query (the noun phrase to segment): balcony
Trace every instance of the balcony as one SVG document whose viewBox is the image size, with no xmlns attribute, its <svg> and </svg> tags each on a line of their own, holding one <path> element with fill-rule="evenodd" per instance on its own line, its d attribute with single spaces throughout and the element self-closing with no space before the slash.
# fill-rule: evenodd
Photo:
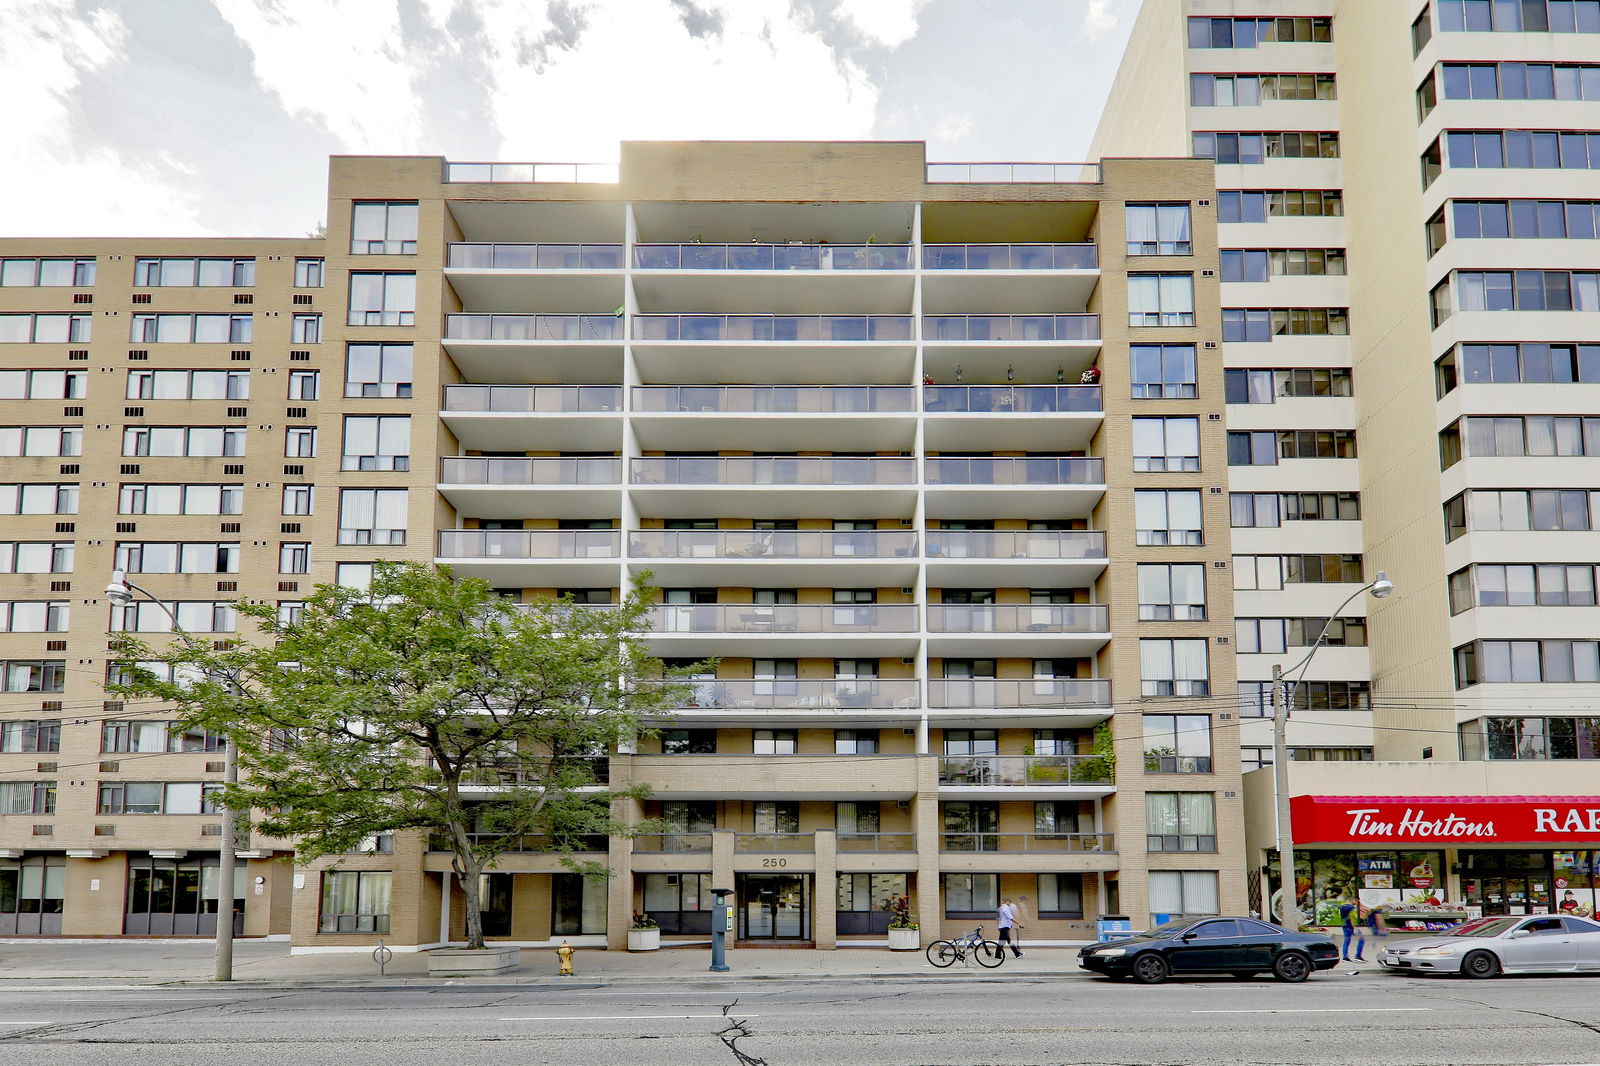
<svg viewBox="0 0 1600 1066">
<path fill-rule="evenodd" d="M 844 650 L 878 656 L 912 655 L 916 652 L 917 608 L 916 604 L 877 605 L 788 604 L 782 605 L 721 604 L 689 605 L 659 605 L 651 611 L 652 641 L 661 653 L 681 657 L 708 655 L 831 655 Z M 840 638 L 848 638 L 847 649 Z"/>
<path fill-rule="evenodd" d="M 928 184 L 950 184 L 1097 183 L 1101 181 L 1100 164 L 1096 162 L 981 162 L 975 163 L 944 162 L 925 164 L 925 179 Z"/>
<path fill-rule="evenodd" d="M 468 833 L 468 839 L 474 842 L 493 843 L 512 853 L 544 853 L 564 854 L 571 850 L 589 853 L 605 853 L 609 846 L 609 837 L 599 834 L 584 835 L 575 837 L 559 838 L 535 834 L 525 834 L 508 837 L 504 834 L 480 833 Z M 428 852 L 446 852 L 450 850 L 446 837 L 442 834 L 431 834 L 428 840 Z"/>
<path fill-rule="evenodd" d="M 1023 713 L 1030 710 L 1042 712 L 1037 724 L 1044 727 L 1068 728 L 1090 726 L 1106 719 L 1111 711 L 1111 682 L 1103 679 L 1000 679 L 986 678 L 928 680 L 928 704 L 941 724 L 968 722 L 983 724 L 1001 717 L 1009 724 L 1021 725 L 1034 721 Z"/>
<path fill-rule="evenodd" d="M 840 832 L 836 837 L 836 850 L 840 853 L 907 853 L 916 851 L 916 839 L 914 833 L 850 833 Z"/>
<path fill-rule="evenodd" d="M 924 467 L 928 518 L 982 519 L 1000 512 L 1027 519 L 1046 519 L 1067 516 L 1087 518 L 1104 492 L 1104 460 L 1091 457 L 957 457 L 937 456 L 926 459 Z"/>
<path fill-rule="evenodd" d="M 642 314 L 633 316 L 633 346 L 644 381 L 714 383 L 754 379 L 829 384 L 867 384 L 910 379 L 915 354 L 913 317 L 903 314 Z M 861 286 L 862 277 L 843 274 L 834 280 L 848 286 Z M 723 285 L 727 279 L 713 276 L 707 283 Z M 909 292 L 902 306 L 910 307 Z"/>
<path fill-rule="evenodd" d="M 746 448 L 751 440 L 761 440 L 767 448 L 789 450 L 815 449 L 821 444 L 861 451 L 909 450 L 914 443 L 916 393 L 911 386 L 827 385 L 739 386 L 673 385 L 634 387 L 632 394 L 635 432 L 642 448 L 683 450 L 696 447 L 707 451 Z"/>
<path fill-rule="evenodd" d="M 635 247 L 635 266 L 641 270 L 705 271 L 846 271 L 909 270 L 911 266 L 911 249 L 909 245 L 864 244 L 859 245 L 773 244 L 745 243 L 741 244 L 640 244 Z"/>
<path fill-rule="evenodd" d="M 1093 243 L 1069 244 L 932 244 L 924 246 L 923 309 L 930 314 L 961 312 L 1026 313 L 1043 307 L 1076 312 L 1086 309 L 1099 279 L 1097 248 Z"/>
<path fill-rule="evenodd" d="M 915 394 L 911 386 L 642 386 L 633 388 L 633 406 L 636 413 L 739 414 L 794 414 L 855 415 L 914 412 Z"/>
<path fill-rule="evenodd" d="M 613 458 L 473 457 L 457 456 L 440 459 L 439 491 L 460 511 L 486 518 L 521 518 L 533 515 L 546 518 L 574 518 L 620 514 L 621 459 Z"/>
<path fill-rule="evenodd" d="M 802 854 L 815 852 L 814 833 L 736 833 L 734 853 L 777 853 Z"/>
<path fill-rule="evenodd" d="M 623 249 L 620 244 L 536 243 L 456 243 L 448 245 L 445 277 L 467 309 L 492 309 L 496 311 L 566 311 L 576 308 L 616 307 L 624 301 Z"/>
<path fill-rule="evenodd" d="M 445 315 L 444 346 L 464 375 L 482 382 L 542 381 L 570 384 L 608 384 L 622 380 L 622 320 L 617 314 L 486 314 L 454 313 Z"/>
<path fill-rule="evenodd" d="M 673 833 L 639 835 L 633 838 L 633 849 L 635 853 L 709 853 L 712 849 L 712 834 L 708 832 L 672 832 Z"/>
<path fill-rule="evenodd" d="M 1103 399 L 1099 385 L 930 385 L 923 388 L 923 409 L 927 413 L 926 446 L 935 451 L 1024 450 L 1037 444 L 1041 433 L 1048 433 L 1053 443 L 1066 450 L 1086 450 L 1103 421 Z"/>
<path fill-rule="evenodd" d="M 1091 654 L 1109 641 L 1108 609 L 1102 604 L 930 604 L 927 609 L 930 654 L 942 656 L 997 655 L 1052 657 L 1079 657 Z"/>
<path fill-rule="evenodd" d="M 811 679 L 778 678 L 739 680 L 698 680 L 690 682 L 693 689 L 685 707 L 675 711 L 678 721 L 688 717 L 736 723 L 748 721 L 753 723 L 781 717 L 766 712 L 804 712 L 809 711 L 854 712 L 870 716 L 872 712 L 900 712 L 916 709 L 921 703 L 920 683 L 913 679 L 862 679 L 840 678 Z M 897 714 L 879 714 L 884 719 L 897 719 Z"/>
<path fill-rule="evenodd" d="M 444 388 L 444 407 L 441 416 L 463 448 L 503 451 L 548 450 L 617 451 L 621 445 L 621 387 L 608 385 L 451 385 Z"/>
<path fill-rule="evenodd" d="M 747 242 L 730 244 L 645 244 L 636 246 L 633 282 L 641 310 L 691 312 L 776 312 L 781 317 L 820 312 L 844 312 L 854 315 L 892 315 L 912 308 L 914 280 L 910 245 L 850 244 L 772 244 Z"/>
<path fill-rule="evenodd" d="M 623 265 L 623 246 L 619 244 L 479 243 L 451 243 L 447 249 L 447 269 L 542 271 L 585 270 L 621 270 Z"/>
<path fill-rule="evenodd" d="M 908 457 L 702 457 L 641 457 L 630 461 L 630 479 L 640 512 L 664 518 L 690 518 L 708 514 L 726 513 L 735 499 L 746 513 L 765 518 L 799 518 L 823 514 L 842 519 L 864 519 L 889 514 L 911 514 L 915 501 L 916 460 Z"/>
<path fill-rule="evenodd" d="M 1024 852 L 1037 854 L 1092 853 L 1115 852 L 1114 834 L 1079 833 L 1057 834 L 1003 833 L 947 833 L 941 834 L 941 852 Z"/>
<path fill-rule="evenodd" d="M 929 585 L 936 587 L 1030 587 L 1044 583 L 1056 587 L 1084 587 L 1106 568 L 1107 555 L 1105 532 L 1097 530 L 958 530 L 931 529 L 925 534 Z"/>
<path fill-rule="evenodd" d="M 621 532 L 602 530 L 480 530 L 458 529 L 439 531 L 437 562 L 452 566 L 459 577 L 482 577 L 496 587 L 541 587 L 568 584 L 598 587 L 616 583 Z"/>
<path fill-rule="evenodd" d="M 956 287 L 943 305 L 925 300 L 922 324 L 925 373 L 939 383 L 960 381 L 964 370 L 968 375 L 980 370 L 990 381 L 998 379 L 1000 369 L 1008 368 L 1023 382 L 1074 381 L 1098 358 L 1101 346 L 1098 314 L 940 313 L 945 311 L 1012 310 L 1004 301 L 1011 297 L 962 291 L 963 276 L 950 278 L 933 280 Z M 1029 307 L 1048 306 L 1063 307 L 1060 295 L 1029 300 Z M 1013 284 L 1014 274 L 987 280 Z"/>
<path fill-rule="evenodd" d="M 1051 790 L 1098 796 L 1113 792 L 1114 779 L 1111 766 L 1107 757 L 1094 755 L 973 755 L 969 756 L 945 756 L 940 759 L 939 784 L 965 796 L 974 790 L 998 789 L 994 798 L 1016 798 L 1018 788 Z"/>
<path fill-rule="evenodd" d="M 1052 344 L 1066 346 L 1098 345 L 1100 338 L 1099 315 L 1086 313 L 1053 315 L 996 314 L 992 315 L 928 314 L 923 317 L 924 340 L 928 345 L 953 343 L 970 344 Z"/>
<path fill-rule="evenodd" d="M 686 315 L 642 314 L 634 316 L 634 339 L 641 342 L 670 342 L 705 343 L 747 342 L 786 344 L 790 342 L 815 342 L 833 344 L 909 343 L 912 339 L 912 318 L 908 315 Z"/>
<path fill-rule="evenodd" d="M 640 530 L 630 533 L 629 556 L 636 560 L 645 560 L 659 584 L 714 584 L 707 567 L 727 573 L 726 580 L 736 585 L 757 583 L 754 575 L 742 572 L 759 566 L 760 581 L 800 587 L 860 587 L 863 580 L 878 587 L 910 585 L 915 579 L 916 534 L 912 530 L 842 531 L 820 530 Z"/>
<path fill-rule="evenodd" d="M 919 757 L 912 755 L 836 755 L 829 751 L 796 755 L 714 754 L 651 754 L 630 756 L 631 780 L 650 786 L 653 797 L 665 799 L 844 801 L 855 799 L 903 799 L 913 797 L 918 790 Z"/>
</svg>

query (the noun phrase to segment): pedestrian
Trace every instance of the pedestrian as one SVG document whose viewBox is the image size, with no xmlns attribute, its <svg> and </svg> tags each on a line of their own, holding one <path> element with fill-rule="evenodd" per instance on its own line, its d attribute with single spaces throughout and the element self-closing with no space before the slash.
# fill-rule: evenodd
<svg viewBox="0 0 1600 1066">
<path fill-rule="evenodd" d="M 1017 897 L 1013 903 L 1013 919 L 1014 923 L 1013 942 L 1020 950 L 1020 931 L 1025 928 L 1031 920 L 1031 912 L 1029 908 L 1029 898 L 1025 893 Z"/>
<path fill-rule="evenodd" d="M 997 919 L 1002 956 L 1006 945 L 1010 946 L 1015 957 L 1021 958 L 1023 954 L 1013 938 L 1016 925 L 1016 917 L 1011 898 L 1007 897 L 1002 900 L 998 910 Z"/>
<path fill-rule="evenodd" d="M 1343 934 L 1343 943 L 1342 956 L 1345 961 L 1364 961 L 1365 938 L 1360 925 L 1358 902 L 1347 900 L 1338 907 Z M 1355 944 L 1356 952 L 1353 960 L 1350 954 L 1352 940 Z"/>
</svg>

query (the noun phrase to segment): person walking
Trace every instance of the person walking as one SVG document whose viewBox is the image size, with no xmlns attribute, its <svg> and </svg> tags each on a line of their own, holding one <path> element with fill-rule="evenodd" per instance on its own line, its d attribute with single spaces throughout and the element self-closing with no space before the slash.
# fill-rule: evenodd
<svg viewBox="0 0 1600 1066">
<path fill-rule="evenodd" d="M 1012 900 L 1008 897 L 1002 899 L 997 916 L 1002 955 L 1006 946 L 1010 945 L 1014 956 L 1020 958 L 1023 954 L 1014 938 L 1018 925 Z"/>
<path fill-rule="evenodd" d="M 1365 938 L 1360 924 L 1358 903 L 1353 900 L 1347 900 L 1338 907 L 1343 934 L 1343 943 L 1342 956 L 1345 961 L 1364 961 Z M 1352 941 L 1354 941 L 1356 952 L 1353 960 L 1350 953 Z"/>
</svg>

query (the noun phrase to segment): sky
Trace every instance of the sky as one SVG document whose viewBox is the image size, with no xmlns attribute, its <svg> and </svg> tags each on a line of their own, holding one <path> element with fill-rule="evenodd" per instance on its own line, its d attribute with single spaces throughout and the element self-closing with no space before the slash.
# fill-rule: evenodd
<svg viewBox="0 0 1600 1066">
<path fill-rule="evenodd" d="M 1076 161 L 1083 157 L 1137 9 L 1138 0 L 0 0 L 0 137 L 9 158 L 0 172 L 0 236 L 302 236 L 324 221 L 327 156 L 334 154 L 424 154 L 464 161 L 614 162 L 620 140 L 833 139 L 926 140 L 930 161 Z"/>
</svg>

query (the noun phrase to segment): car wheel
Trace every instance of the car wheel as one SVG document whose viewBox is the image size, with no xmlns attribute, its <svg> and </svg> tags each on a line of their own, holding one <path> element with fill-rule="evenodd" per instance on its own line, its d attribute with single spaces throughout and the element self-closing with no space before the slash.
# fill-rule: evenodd
<svg viewBox="0 0 1600 1066">
<path fill-rule="evenodd" d="M 1287 952 L 1278 956 L 1273 965 L 1273 976 L 1280 981 L 1290 983 L 1304 982 L 1309 976 L 1313 968 L 1308 958 L 1299 952 Z"/>
<path fill-rule="evenodd" d="M 1491 978 L 1499 975 L 1501 968 L 1499 961 L 1491 952 L 1479 950 L 1468 954 L 1463 961 L 1461 972 L 1468 977 L 1479 979 Z"/>
<path fill-rule="evenodd" d="M 1132 974 L 1139 983 L 1150 984 L 1159 983 L 1166 979 L 1169 974 L 1169 967 L 1162 957 L 1152 952 L 1147 952 L 1136 957 L 1132 966 Z"/>
</svg>

